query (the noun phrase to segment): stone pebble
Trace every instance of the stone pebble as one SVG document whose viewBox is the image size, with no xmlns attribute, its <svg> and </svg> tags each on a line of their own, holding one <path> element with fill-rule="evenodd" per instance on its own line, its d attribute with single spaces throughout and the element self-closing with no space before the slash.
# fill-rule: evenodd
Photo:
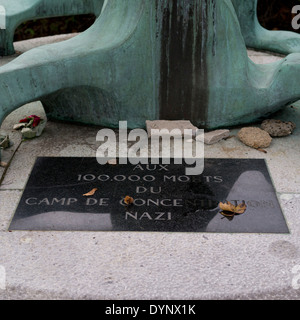
<svg viewBox="0 0 300 320">
<path fill-rule="evenodd" d="M 279 120 L 271 119 L 270 119 L 263 121 L 263 122 L 261 126 L 262 129 L 270 134 L 270 136 L 275 137 L 282 137 L 291 135 L 296 127 L 295 123 L 291 122 L 287 122 Z"/>
<path fill-rule="evenodd" d="M 238 136 L 239 139 L 246 145 L 253 148 L 258 149 L 263 148 L 267 148 L 271 145 L 272 141 L 272 137 L 265 131 L 259 128 L 255 127 L 246 127 L 248 128 L 243 128 L 239 131 Z"/>
</svg>

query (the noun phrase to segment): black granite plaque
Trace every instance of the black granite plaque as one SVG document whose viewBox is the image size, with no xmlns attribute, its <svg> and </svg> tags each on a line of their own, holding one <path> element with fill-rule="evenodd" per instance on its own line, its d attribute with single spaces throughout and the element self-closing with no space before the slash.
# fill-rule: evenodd
<svg viewBox="0 0 300 320">
<path fill-rule="evenodd" d="M 253 159 L 206 159 L 204 173 L 199 176 L 189 176 L 185 174 L 186 164 L 175 165 L 173 160 L 170 165 L 129 165 L 99 165 L 95 158 L 38 158 L 35 164 L 9 229 L 14 230 L 96 231 L 132 231 L 189 232 L 267 233 L 288 233 L 289 231 L 280 207 L 265 161 Z M 220 202 L 226 203 L 227 200 L 235 206 L 245 203 L 246 211 L 241 214 L 223 211 L 219 207 Z M 126 204 L 124 200 L 127 196 L 133 199 L 133 204 Z M 94 194 L 86 196 L 92 189 Z"/>
</svg>

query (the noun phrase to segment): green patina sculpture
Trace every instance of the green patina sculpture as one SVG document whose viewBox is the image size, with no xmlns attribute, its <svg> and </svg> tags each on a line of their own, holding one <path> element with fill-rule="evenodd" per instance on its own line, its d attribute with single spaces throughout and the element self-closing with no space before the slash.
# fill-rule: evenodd
<svg viewBox="0 0 300 320">
<path fill-rule="evenodd" d="M 247 46 L 258 49 L 267 50 L 283 54 L 296 53 L 300 52 L 300 35 L 294 32 L 282 31 L 271 31 L 264 28 L 260 25 L 257 15 L 257 6 L 258 0 L 231 0 L 235 8 L 238 18 L 240 22 L 241 30 L 245 40 Z"/>
<path fill-rule="evenodd" d="M 207 128 L 216 128 L 251 122 L 276 111 L 285 105 L 300 99 L 300 90 L 298 83 L 300 64 L 300 55 L 293 54 L 278 62 L 266 65 L 256 65 L 249 59 L 237 16 L 231 0 L 105 0 L 101 13 L 92 27 L 70 40 L 33 49 L 6 65 L 0 68 L 0 124 L 10 112 L 26 103 L 38 100 L 42 102 L 49 118 L 65 120 L 114 127 L 118 127 L 119 121 L 128 120 L 128 128 L 145 127 L 145 120 L 191 120 L 194 125 Z"/>
<path fill-rule="evenodd" d="M 0 55 L 10 55 L 14 54 L 13 38 L 16 28 L 23 22 L 34 19 L 83 14 L 87 14 L 91 13 L 99 16 L 102 6 L 104 0 L 0 0 L 0 21 L 1 19 L 1 10 L 3 19 L 5 19 L 5 26 L 0 24 Z"/>
<path fill-rule="evenodd" d="M 5 12 L 6 20 L 4 29 L 0 23 L 0 55 L 10 55 L 14 54 L 13 39 L 16 28 L 23 22 L 33 19 L 62 16 L 92 13 L 99 16 L 104 0 L 0 0 L 0 21 L 1 19 L 1 6 Z M 242 33 L 247 46 L 258 49 L 268 50 L 284 54 L 295 53 L 300 52 L 300 35 L 294 32 L 278 31 L 271 31 L 267 30 L 260 25 L 257 15 L 257 4 L 258 0 L 231 0 L 236 11 L 237 16 L 239 20 Z"/>
</svg>

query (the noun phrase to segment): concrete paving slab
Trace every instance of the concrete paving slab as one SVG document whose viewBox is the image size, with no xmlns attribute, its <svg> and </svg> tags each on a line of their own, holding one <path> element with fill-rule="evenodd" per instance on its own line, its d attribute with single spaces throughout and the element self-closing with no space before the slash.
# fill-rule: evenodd
<svg viewBox="0 0 300 320">
<path fill-rule="evenodd" d="M 294 276 L 292 269 L 300 263 L 299 226 L 298 220 L 300 204 L 300 195 L 281 195 L 281 201 L 284 207 L 288 221 L 293 222 L 290 235 L 266 235 L 252 234 L 244 235 L 222 234 L 196 234 L 146 233 L 42 232 L 0 232 L 1 250 L 1 264 L 7 272 L 6 290 L 0 293 L 0 298 L 33 298 L 58 299 L 63 298 L 76 299 L 80 298 L 93 299 L 230 299 L 246 298 L 254 299 L 258 297 L 281 298 L 300 298 L 300 291 L 292 288 Z M 1 206 L 1 216 L 4 210 Z"/>
<path fill-rule="evenodd" d="M 248 54 L 251 60 L 258 64 L 265 64 L 275 62 L 283 58 L 284 58 L 284 56 L 279 54 L 276 54 L 268 52 L 262 52 L 249 49 L 248 52 Z"/>
<path fill-rule="evenodd" d="M 0 192 L 0 196 L 1 202 L 0 201 L 1 206 L 0 223 L 0 231 L 7 231 L 13 214 L 16 208 L 16 203 L 18 203 L 21 196 L 22 192 L 21 190 L 14 190 L 12 191 L 6 191 Z"/>
</svg>

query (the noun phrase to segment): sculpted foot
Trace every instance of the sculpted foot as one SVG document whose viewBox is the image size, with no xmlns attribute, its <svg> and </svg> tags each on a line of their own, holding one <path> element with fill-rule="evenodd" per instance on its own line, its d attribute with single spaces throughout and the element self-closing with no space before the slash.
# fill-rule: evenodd
<svg viewBox="0 0 300 320">
<path fill-rule="evenodd" d="M 247 46 L 252 48 L 270 51 L 280 53 L 285 55 L 291 53 L 300 53 L 300 35 L 294 32 L 284 31 L 271 31 L 266 29 L 262 27 L 258 20 L 257 13 L 257 4 L 258 0 L 231 0 L 234 6 L 238 18 L 240 23 L 241 30 Z"/>
<path fill-rule="evenodd" d="M 6 65 L 0 68 L 0 123 L 12 111 L 29 102 L 40 100 L 43 104 L 49 117 L 58 119 L 117 127 L 119 120 L 130 118 L 129 123 L 140 123 L 149 115 L 153 117 L 155 106 L 152 95 L 154 82 L 151 76 L 152 72 L 152 62 L 151 38 L 143 39 L 144 46 L 140 43 L 136 43 L 137 38 L 141 39 L 140 30 L 136 30 L 143 14 L 145 18 L 145 1 L 135 0 L 126 1 L 112 0 L 107 2 L 105 11 L 92 27 L 72 39 L 59 43 L 44 46 L 28 51 Z M 142 25 L 149 24 L 149 20 L 144 20 Z"/>
<path fill-rule="evenodd" d="M 95 14 L 97 17 L 100 13 L 104 0 L 89 0 L 85 1 L 79 0 L 0 0 L 0 56 L 5 56 L 14 54 L 15 52 L 13 44 L 14 34 L 16 29 L 20 24 L 29 20 L 53 17 L 65 16 L 83 14 Z"/>
</svg>

